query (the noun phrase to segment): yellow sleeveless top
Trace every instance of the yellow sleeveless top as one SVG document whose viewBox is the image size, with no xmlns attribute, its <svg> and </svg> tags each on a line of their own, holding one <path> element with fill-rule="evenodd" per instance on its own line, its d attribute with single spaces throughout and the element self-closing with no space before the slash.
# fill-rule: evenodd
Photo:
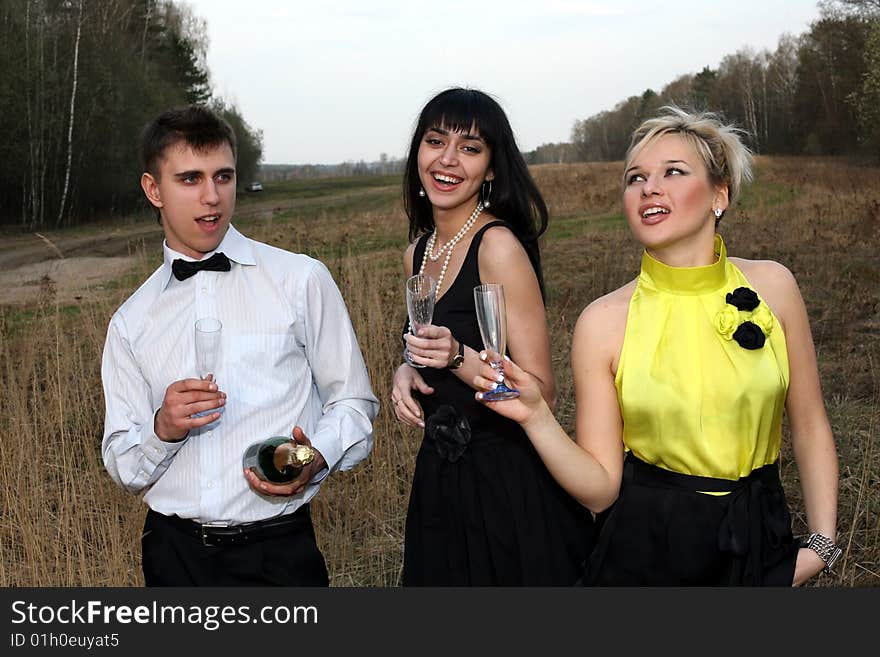
<svg viewBox="0 0 880 657">
<path fill-rule="evenodd" d="M 763 301 L 759 299 L 743 273 L 726 259 L 726 248 L 719 234 L 715 236 L 716 263 L 705 267 L 677 268 L 665 265 L 644 252 L 641 269 L 629 307 L 624 339 L 615 380 L 623 421 L 625 447 L 642 460 L 675 472 L 734 480 L 776 460 L 780 449 L 782 416 L 789 382 L 789 368 L 785 338 L 781 325 Z M 738 291 L 729 303 L 727 294 Z"/>
</svg>

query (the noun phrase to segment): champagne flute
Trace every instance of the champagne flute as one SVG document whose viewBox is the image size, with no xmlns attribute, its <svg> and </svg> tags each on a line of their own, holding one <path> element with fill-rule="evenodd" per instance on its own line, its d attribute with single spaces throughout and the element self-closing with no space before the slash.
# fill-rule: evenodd
<svg viewBox="0 0 880 657">
<path fill-rule="evenodd" d="M 431 324 L 436 296 L 436 282 L 431 276 L 423 274 L 417 274 L 406 280 L 406 298 L 409 320 L 410 333 L 416 335 L 419 328 Z M 426 366 L 414 361 L 407 347 L 404 348 L 404 358 L 408 365 L 417 368 L 422 368 Z"/>
<path fill-rule="evenodd" d="M 219 319 L 211 317 L 199 318 L 195 323 L 195 346 L 197 373 L 200 378 L 204 379 L 210 374 L 215 375 L 216 384 L 216 369 L 220 358 L 222 324 Z"/>
<path fill-rule="evenodd" d="M 502 359 L 506 350 L 506 309 L 503 286 L 496 283 L 477 285 L 474 289 L 474 297 L 476 313 L 480 331 L 485 348 L 493 351 Z M 509 388 L 502 380 L 494 390 L 483 393 L 483 399 L 487 401 L 500 401 L 519 397 L 519 390 Z M 493 369 L 503 374 L 503 360 L 497 360 L 490 363 Z"/>
</svg>

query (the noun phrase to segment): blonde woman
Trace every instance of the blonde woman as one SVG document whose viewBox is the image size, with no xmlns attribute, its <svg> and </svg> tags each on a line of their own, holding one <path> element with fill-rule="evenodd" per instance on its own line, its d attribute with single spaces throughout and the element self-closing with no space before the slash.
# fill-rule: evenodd
<svg viewBox="0 0 880 657">
<path fill-rule="evenodd" d="M 776 262 L 729 258 L 716 225 L 751 177 L 751 156 L 736 130 L 709 114 L 691 115 L 675 107 L 636 129 L 624 165 L 623 206 L 632 234 L 645 247 L 638 278 L 590 304 L 581 314 L 573 335 L 572 362 L 576 393 L 576 441 L 569 440 L 540 396 L 531 376 L 512 363 L 506 367 L 506 378 L 523 393 L 518 400 L 487 403 L 495 411 L 520 423 L 557 481 L 574 497 L 604 519 L 601 534 L 584 576 L 589 585 L 800 585 L 836 561 L 837 460 L 833 437 L 825 411 L 807 313 L 792 272 Z M 792 536 L 789 511 L 779 479 L 778 464 L 784 410 L 788 416 L 810 533 L 802 542 Z M 485 391 L 492 387 L 492 369 L 485 364 L 474 384 Z"/>
</svg>

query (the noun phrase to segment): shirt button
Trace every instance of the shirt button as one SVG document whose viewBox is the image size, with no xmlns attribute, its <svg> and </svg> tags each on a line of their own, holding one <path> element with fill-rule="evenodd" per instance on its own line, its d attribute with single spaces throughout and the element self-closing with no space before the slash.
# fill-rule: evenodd
<svg viewBox="0 0 880 657">
<path fill-rule="evenodd" d="M 207 289 L 208 288 L 204 287 L 201 289 L 202 293 L 207 293 Z"/>
<path fill-rule="evenodd" d="M 207 433 L 208 436 L 213 436 L 213 430 L 208 430 Z"/>
<path fill-rule="evenodd" d="M 207 484 L 207 488 L 211 489 L 214 487 L 214 483 L 213 481 L 209 481 Z"/>
</svg>

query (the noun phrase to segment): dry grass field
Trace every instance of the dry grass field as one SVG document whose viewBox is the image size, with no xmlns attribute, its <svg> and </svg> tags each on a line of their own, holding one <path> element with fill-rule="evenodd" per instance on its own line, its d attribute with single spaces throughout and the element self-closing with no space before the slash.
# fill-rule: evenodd
<svg viewBox="0 0 880 657">
<path fill-rule="evenodd" d="M 99 359 L 110 314 L 160 261 L 159 233 L 150 219 L 127 224 L 137 240 L 122 243 L 120 255 L 133 255 L 131 271 L 70 297 L 48 277 L 29 299 L 0 307 L 0 586 L 141 586 L 140 535 L 145 507 L 139 499 L 117 488 L 103 469 L 99 452 L 104 414 Z M 880 586 L 880 257 L 880 193 L 876 183 L 878 168 L 860 168 L 839 159 L 760 159 L 755 183 L 720 227 L 731 254 L 751 258 L 771 258 L 786 264 L 798 278 L 810 315 L 828 412 L 835 432 L 840 459 L 839 540 L 846 554 L 833 576 L 821 575 L 813 586 Z M 280 184 L 240 199 L 238 227 L 251 237 L 320 258 L 329 266 L 348 304 L 382 408 L 375 424 L 375 446 L 370 460 L 354 471 L 330 477 L 313 504 L 315 523 L 334 586 L 396 586 L 400 577 L 404 519 L 413 463 L 421 435 L 397 424 L 387 402 L 393 370 L 400 363 L 398 332 L 404 318 L 401 261 L 407 231 L 396 178 L 365 178 Z M 568 354 L 573 323 L 586 303 L 635 276 L 640 254 L 619 213 L 619 164 L 539 166 L 533 170 L 551 208 L 551 225 L 543 244 L 553 356 L 560 390 L 559 418 L 568 429 L 573 428 L 573 399 Z M 781 456 L 783 479 L 792 506 L 796 533 L 804 532 L 804 512 L 788 443 Z M 44 235 L 60 244 L 64 235 Z"/>
</svg>

